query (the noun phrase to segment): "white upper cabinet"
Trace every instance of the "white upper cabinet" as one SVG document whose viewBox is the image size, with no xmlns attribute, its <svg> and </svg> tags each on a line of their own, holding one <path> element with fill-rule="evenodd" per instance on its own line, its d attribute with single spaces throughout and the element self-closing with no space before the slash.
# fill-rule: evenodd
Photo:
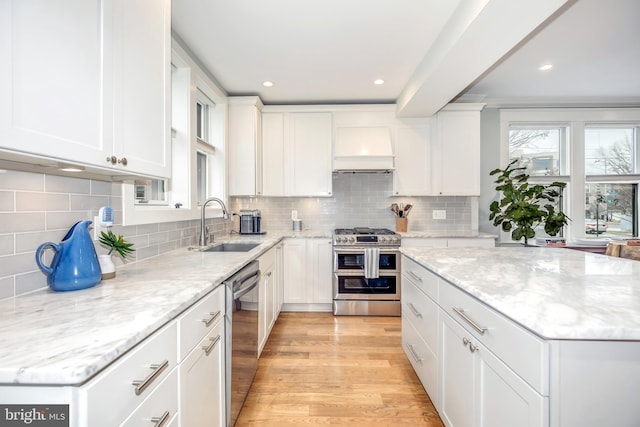
<svg viewBox="0 0 640 427">
<path fill-rule="evenodd" d="M 262 150 L 261 109 L 263 105 L 260 99 L 254 95 L 244 97 L 228 97 L 229 121 L 228 136 L 229 140 L 228 153 L 229 176 L 233 179 L 229 179 L 229 194 L 238 196 L 255 195 L 262 195 Z"/>
<path fill-rule="evenodd" d="M 406 120 L 399 122 L 397 130 L 395 156 L 395 168 L 393 178 L 393 195 L 412 196 L 422 196 L 430 194 L 431 178 L 431 134 L 432 130 L 431 119 L 421 119 L 412 121 Z"/>
<path fill-rule="evenodd" d="M 330 196 L 332 192 L 332 169 L 331 165 L 332 133 L 332 118 L 331 113 L 327 112 L 264 111 L 262 117 L 262 143 L 263 169 L 262 173 L 263 195 L 268 196 Z"/>
<path fill-rule="evenodd" d="M 82 165 L 94 172 L 115 175 L 139 175 L 165 177 L 170 176 L 170 123 L 169 119 L 170 63 L 170 0 L 38 0 L 30 1 L 8 0 L 0 3 L 0 54 L 8 63 L 0 69 L 0 149 L 4 151 L 2 158 L 50 166 L 62 161 Z"/>
<path fill-rule="evenodd" d="M 432 173 L 432 195 L 459 196 L 480 196 L 480 112 L 485 104 L 465 103 L 450 104 L 435 115 L 437 128 L 436 137 L 432 143 L 432 159 L 431 163 Z"/>
</svg>

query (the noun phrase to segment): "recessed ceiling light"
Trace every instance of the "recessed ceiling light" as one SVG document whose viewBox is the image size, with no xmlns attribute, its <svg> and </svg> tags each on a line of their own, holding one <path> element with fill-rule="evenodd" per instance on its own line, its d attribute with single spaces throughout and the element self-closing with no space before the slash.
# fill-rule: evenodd
<svg viewBox="0 0 640 427">
<path fill-rule="evenodd" d="M 273 82 L 269 81 L 264 81 L 263 84 L 263 86 L 267 87 L 271 87 L 273 86 Z"/>
<path fill-rule="evenodd" d="M 539 67 L 538 68 L 539 71 L 548 71 L 552 69 L 553 67 L 553 65 L 549 63 L 550 64 L 545 64 Z"/>
<path fill-rule="evenodd" d="M 376 85 L 380 85 L 384 84 L 384 80 L 380 79 L 375 79 L 373 83 Z"/>
</svg>

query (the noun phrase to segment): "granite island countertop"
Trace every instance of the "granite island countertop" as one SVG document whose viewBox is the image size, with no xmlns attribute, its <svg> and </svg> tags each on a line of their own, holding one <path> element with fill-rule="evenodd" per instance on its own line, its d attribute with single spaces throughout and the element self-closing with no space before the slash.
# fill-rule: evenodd
<svg viewBox="0 0 640 427">
<path fill-rule="evenodd" d="M 640 262 L 597 254 L 560 248 L 526 247 L 500 247 L 492 248 L 402 248 L 401 252 L 477 299 L 544 339 L 561 340 L 627 340 L 640 341 Z"/>
<path fill-rule="evenodd" d="M 224 253 L 199 252 L 183 248 L 149 259 L 118 267 L 116 278 L 104 281 L 89 289 L 67 292 L 55 292 L 48 289 L 0 301 L 0 384 L 35 384 L 77 385 L 86 381 L 192 305 L 253 259 L 257 258 L 280 241 L 283 236 L 275 232 L 262 236 L 239 236 L 216 240 L 216 242 L 240 240 L 258 242 L 259 246 L 248 252 Z"/>
</svg>

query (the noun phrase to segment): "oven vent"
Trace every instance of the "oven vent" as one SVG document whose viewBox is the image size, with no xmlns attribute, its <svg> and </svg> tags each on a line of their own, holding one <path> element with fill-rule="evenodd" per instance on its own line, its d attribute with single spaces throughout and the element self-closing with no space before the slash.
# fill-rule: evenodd
<svg viewBox="0 0 640 427">
<path fill-rule="evenodd" d="M 341 127 L 336 129 L 333 168 L 334 172 L 367 173 L 388 173 L 394 169 L 394 158 L 391 140 L 390 128 L 386 127 Z"/>
</svg>

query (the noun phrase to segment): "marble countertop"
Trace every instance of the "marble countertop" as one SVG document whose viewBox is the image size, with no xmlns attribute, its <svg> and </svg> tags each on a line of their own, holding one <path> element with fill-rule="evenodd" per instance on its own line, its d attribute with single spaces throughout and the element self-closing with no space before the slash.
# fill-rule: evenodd
<svg viewBox="0 0 640 427">
<path fill-rule="evenodd" d="M 426 230 L 420 231 L 399 232 L 402 238 L 488 238 L 497 239 L 498 235 L 487 233 L 475 231 L 431 231 Z"/>
<path fill-rule="evenodd" d="M 447 280 L 474 297 L 541 337 L 547 339 L 572 340 L 640 340 L 640 262 L 597 254 L 560 248 L 526 247 L 499 247 L 495 248 L 401 248 L 403 253 Z"/>
<path fill-rule="evenodd" d="M 208 253 L 189 250 L 184 248 L 132 264 L 118 267 L 116 278 L 103 281 L 92 288 L 69 292 L 54 292 L 48 289 L 0 301 L 0 384 L 58 384 L 73 385 L 83 383 L 218 286 L 225 279 L 278 243 L 283 236 L 275 232 L 262 236 L 240 236 L 215 240 L 217 242 L 242 240 L 260 242 L 259 246 L 246 253 Z M 297 237 L 289 232 L 283 237 Z"/>
</svg>

